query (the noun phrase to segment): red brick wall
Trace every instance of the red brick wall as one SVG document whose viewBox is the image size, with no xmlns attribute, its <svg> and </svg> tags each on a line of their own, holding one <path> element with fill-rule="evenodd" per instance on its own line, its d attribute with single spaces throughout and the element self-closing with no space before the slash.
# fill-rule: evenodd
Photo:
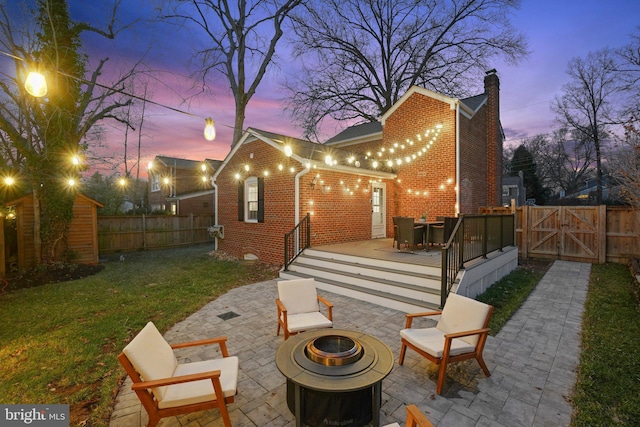
<svg viewBox="0 0 640 427">
<path fill-rule="evenodd" d="M 444 215 L 450 216 L 455 214 L 456 193 L 455 188 L 456 184 L 455 113 L 447 103 L 419 94 L 413 94 L 385 121 L 383 133 L 383 143 L 387 153 L 396 143 L 400 146 L 391 156 L 404 158 L 408 155 L 411 156 L 421 150 L 433 136 L 433 131 L 437 125 L 443 125 L 435 141 L 426 152 L 407 163 L 403 159 L 403 165 L 396 166 L 397 178 L 395 185 L 396 195 L 393 205 L 388 204 L 389 215 L 404 215 L 419 218 L 421 214 L 427 213 L 430 221 L 437 216 Z M 426 137 L 427 130 L 431 131 Z M 406 140 L 413 141 L 412 145 Z M 400 148 L 404 143 L 405 149 Z M 419 140 L 417 134 L 421 135 Z"/>
<path fill-rule="evenodd" d="M 488 114 L 487 119 L 486 132 L 487 150 L 488 186 L 487 205 L 494 206 L 500 206 L 502 202 L 501 182 L 502 172 L 502 138 L 500 126 L 500 112 L 499 81 L 498 76 L 494 73 L 490 73 L 484 78 L 485 91 L 488 95 L 488 99 L 486 107 Z"/>
<path fill-rule="evenodd" d="M 486 129 L 485 123 L 486 117 L 486 109 L 483 108 L 470 120 L 461 115 L 460 126 L 461 143 L 460 150 L 460 213 L 465 214 L 473 214 L 478 213 L 479 208 L 487 205 L 487 191 L 488 189 Z"/>
<path fill-rule="evenodd" d="M 217 178 L 219 195 L 218 202 L 219 224 L 225 225 L 225 238 L 220 241 L 219 249 L 241 258 L 248 254 L 256 255 L 260 260 L 282 266 L 284 234 L 294 227 L 295 176 L 306 168 L 302 165 L 287 157 L 278 150 L 262 142 L 254 141 L 241 146 Z M 300 178 L 300 218 L 304 217 L 307 212 L 311 213 L 312 246 L 341 242 L 371 239 L 371 198 L 369 178 L 337 172 L 311 169 Z M 249 223 L 238 220 L 238 182 L 233 174 L 240 173 L 242 183 L 249 176 L 263 177 L 266 169 L 270 174 L 264 178 L 265 217 L 263 223 Z M 244 164 L 250 164 L 250 172 L 244 172 Z M 310 182 L 319 175 L 313 188 Z M 283 164 L 283 171 L 278 170 L 278 164 Z M 290 166 L 296 168 L 293 173 L 289 171 Z M 331 187 L 323 192 L 322 186 Z"/>
</svg>

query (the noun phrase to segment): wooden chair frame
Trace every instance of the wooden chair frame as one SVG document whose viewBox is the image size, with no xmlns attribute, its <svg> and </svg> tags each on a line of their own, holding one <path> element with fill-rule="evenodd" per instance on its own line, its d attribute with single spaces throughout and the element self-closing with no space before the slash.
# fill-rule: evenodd
<svg viewBox="0 0 640 427">
<path fill-rule="evenodd" d="M 407 347 L 412 349 L 435 364 L 440 365 L 437 384 L 436 393 L 441 394 L 446 375 L 447 364 L 475 358 L 487 377 L 491 376 L 490 372 L 483 359 L 482 354 L 490 329 L 487 327 L 493 311 L 493 306 L 489 306 L 489 310 L 484 323 L 483 328 L 474 330 L 446 334 L 444 335 L 445 341 L 442 357 L 438 358 L 418 348 L 401 337 L 401 349 L 399 359 L 399 365 L 403 365 Z M 474 351 L 453 356 L 449 354 L 453 338 L 454 339 L 478 334 L 479 338 Z M 438 315 L 442 314 L 442 311 L 434 312 L 412 313 L 405 314 L 406 320 L 405 329 L 410 329 L 414 318 Z"/>
<path fill-rule="evenodd" d="M 146 427 L 155 427 L 162 418 L 217 408 L 219 409 L 225 426 L 231 427 L 231 422 L 226 405 L 234 402 L 234 396 L 193 404 L 161 409 L 151 390 L 152 388 L 188 382 L 211 379 L 216 396 L 224 396 L 220 380 L 221 371 L 219 370 L 148 381 L 143 381 L 139 374 L 124 353 L 120 353 L 118 359 L 133 382 L 132 387 L 147 412 L 149 420 Z M 227 336 L 169 345 L 173 350 L 177 349 L 203 345 L 218 344 L 223 357 L 229 357 L 226 345 Z"/>
<path fill-rule="evenodd" d="M 285 341 L 291 335 L 295 335 L 298 333 L 304 331 L 293 332 L 289 332 L 288 328 L 287 309 L 278 297 L 276 300 L 277 310 L 278 325 L 277 326 L 277 334 L 278 336 L 281 328 L 282 327 L 284 331 L 284 335 Z M 331 303 L 322 296 L 318 295 L 317 297 L 317 301 L 325 305 L 327 309 L 327 318 L 333 322 L 332 316 L 332 312 L 333 304 Z"/>
<path fill-rule="evenodd" d="M 407 414 L 406 427 L 434 427 L 433 425 L 426 417 L 417 407 L 416 405 L 412 404 L 406 406 Z"/>
<path fill-rule="evenodd" d="M 407 414 L 406 423 L 406 427 L 434 427 L 433 425 L 427 418 L 422 411 L 420 411 L 416 405 L 412 404 L 406 406 Z M 391 423 L 383 427 L 400 427 L 400 423 Z"/>
</svg>

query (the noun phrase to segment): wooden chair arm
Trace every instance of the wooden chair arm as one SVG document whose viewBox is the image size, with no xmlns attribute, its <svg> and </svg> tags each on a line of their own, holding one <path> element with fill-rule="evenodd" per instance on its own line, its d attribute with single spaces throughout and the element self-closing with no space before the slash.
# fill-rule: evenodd
<svg viewBox="0 0 640 427">
<path fill-rule="evenodd" d="M 323 297 L 318 295 L 317 297 L 318 301 L 322 303 L 327 307 L 328 315 L 329 316 L 327 316 L 330 321 L 332 321 L 332 312 L 333 304 L 331 303 Z"/>
<path fill-rule="evenodd" d="M 406 318 L 405 329 L 407 329 L 411 327 L 413 319 L 419 317 L 424 317 L 438 315 L 442 314 L 442 311 L 433 311 L 435 312 L 430 312 L 410 313 L 406 313 L 405 316 Z"/>
<path fill-rule="evenodd" d="M 224 358 L 229 356 L 226 344 L 227 336 L 220 336 L 217 337 L 206 339 L 189 342 L 171 344 L 171 349 L 178 349 L 196 346 L 218 344 Z"/>
<path fill-rule="evenodd" d="M 445 339 L 452 339 L 459 338 L 467 336 L 476 335 L 486 335 L 490 332 L 490 328 L 485 328 L 483 329 L 478 329 L 474 330 L 457 332 L 444 335 Z"/>
<path fill-rule="evenodd" d="M 225 335 L 217 337 L 200 340 L 195 341 L 171 344 L 171 349 L 176 349 L 190 347 L 203 345 L 218 344 L 222 342 L 226 342 L 227 338 Z"/>
<path fill-rule="evenodd" d="M 280 312 L 285 313 L 287 312 L 287 310 L 283 303 L 278 299 L 276 299 L 276 303 L 277 307 Z"/>
<path fill-rule="evenodd" d="M 208 379 L 215 379 L 219 380 L 221 373 L 220 369 L 215 371 L 211 371 L 180 376 L 174 377 L 140 382 L 138 383 L 133 383 L 132 390 L 148 389 L 151 388 L 176 384 L 196 381 Z"/>
</svg>

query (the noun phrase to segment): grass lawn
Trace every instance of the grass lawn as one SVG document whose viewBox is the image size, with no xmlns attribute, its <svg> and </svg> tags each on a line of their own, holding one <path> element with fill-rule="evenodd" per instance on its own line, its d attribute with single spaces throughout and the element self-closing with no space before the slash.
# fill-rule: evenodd
<svg viewBox="0 0 640 427">
<path fill-rule="evenodd" d="M 185 248 L 125 254 L 125 262 L 118 261 L 119 255 L 106 262 L 103 271 L 82 279 L 19 290 L 0 296 L 0 397 L 0 404 L 34 403 L 51 404 L 58 403 L 69 404 L 71 409 L 71 425 L 107 426 L 114 397 L 124 373 L 116 358 L 128 341 L 151 319 L 162 333 L 232 287 L 274 278 L 274 271 L 263 266 L 217 260 L 207 254 L 214 247 L 207 245 Z"/>
<path fill-rule="evenodd" d="M 608 264 L 607 265 L 593 265 L 583 319 L 582 350 L 577 381 L 573 399 L 574 413 L 573 426 L 640 426 L 640 307 L 633 293 L 637 286 L 627 266 Z"/>
</svg>

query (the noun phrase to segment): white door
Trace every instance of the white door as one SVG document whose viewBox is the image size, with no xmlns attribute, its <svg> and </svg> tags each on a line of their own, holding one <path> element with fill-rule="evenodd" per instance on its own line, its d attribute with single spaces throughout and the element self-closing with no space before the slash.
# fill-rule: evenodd
<svg viewBox="0 0 640 427">
<path fill-rule="evenodd" d="M 371 200 L 372 210 L 372 238 L 382 238 L 386 237 L 386 183 L 374 182 L 372 184 L 372 196 Z"/>
</svg>

